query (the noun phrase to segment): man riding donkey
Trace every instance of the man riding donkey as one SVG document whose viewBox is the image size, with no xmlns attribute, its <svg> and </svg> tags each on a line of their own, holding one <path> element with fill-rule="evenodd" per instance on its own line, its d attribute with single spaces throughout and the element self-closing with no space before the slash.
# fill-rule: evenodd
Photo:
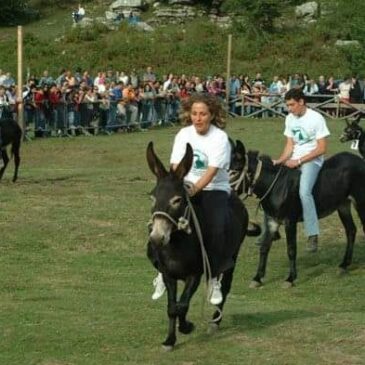
<svg viewBox="0 0 365 365">
<path fill-rule="evenodd" d="M 318 248 L 318 243 L 319 227 L 318 218 L 312 191 L 324 161 L 324 157 L 327 147 L 327 138 L 330 134 L 325 120 L 321 114 L 307 107 L 303 91 L 299 88 L 294 88 L 285 93 L 285 100 L 289 113 L 285 120 L 285 127 L 284 134 L 286 137 L 286 144 L 280 156 L 277 160 L 273 160 L 274 165 L 282 164 L 292 169 L 299 168 L 301 172 L 299 186 L 299 194 L 303 211 L 303 218 L 305 231 L 308 237 L 307 251 L 312 252 L 316 252 Z M 268 221 L 266 215 L 264 220 Z"/>
</svg>

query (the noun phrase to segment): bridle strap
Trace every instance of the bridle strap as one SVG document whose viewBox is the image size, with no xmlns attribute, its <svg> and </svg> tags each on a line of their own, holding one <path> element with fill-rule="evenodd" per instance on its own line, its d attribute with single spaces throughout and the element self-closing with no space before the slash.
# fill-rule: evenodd
<svg viewBox="0 0 365 365">
<path fill-rule="evenodd" d="M 243 184 L 242 188 L 243 192 L 245 192 L 245 188 L 244 184 L 245 180 L 243 180 L 249 176 L 247 176 L 248 166 L 248 156 L 249 155 L 245 154 L 245 164 L 243 170 L 239 173 L 239 171 L 240 170 L 231 170 L 230 173 L 231 177 L 234 174 L 239 174 L 239 178 L 232 182 L 230 182 L 230 187 L 231 187 L 233 191 L 238 192 L 240 185 Z M 250 195 L 246 193 L 245 194 L 241 199 L 244 200 Z"/>
<path fill-rule="evenodd" d="M 263 200 L 267 197 L 272 190 L 278 179 L 282 170 L 283 166 L 281 164 L 280 167 L 274 179 L 269 187 L 263 196 L 263 197 L 260 198 L 259 203 L 260 204 L 261 204 Z"/>
<path fill-rule="evenodd" d="M 251 196 L 253 195 L 253 190 L 261 174 L 262 168 L 262 161 L 259 159 L 257 159 L 258 162 L 256 167 L 254 177 L 252 183 L 251 182 L 248 191 L 248 195 Z"/>
<path fill-rule="evenodd" d="M 165 218 L 170 221 L 177 230 L 181 230 L 187 232 L 185 233 L 189 234 L 191 233 L 190 220 L 190 216 L 191 210 L 189 206 L 188 204 L 185 209 L 184 215 L 180 217 L 177 221 L 167 213 L 163 211 L 156 211 L 152 214 L 151 221 L 148 223 L 150 224 L 152 223 L 155 217 L 161 217 Z"/>
<path fill-rule="evenodd" d="M 252 195 L 256 184 L 261 174 L 262 170 L 262 164 L 263 166 L 262 160 L 258 159 L 258 163 L 256 167 L 255 174 L 252 183 L 250 184 L 249 191 L 249 195 Z M 281 164 L 280 167 L 274 179 L 265 193 L 260 199 L 259 197 L 259 206 L 265 198 L 269 195 L 276 183 L 279 177 L 283 167 Z"/>
</svg>

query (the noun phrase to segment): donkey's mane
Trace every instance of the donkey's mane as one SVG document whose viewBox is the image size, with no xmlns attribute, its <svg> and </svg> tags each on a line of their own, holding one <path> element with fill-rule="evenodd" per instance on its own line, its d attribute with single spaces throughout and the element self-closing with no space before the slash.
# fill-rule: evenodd
<svg viewBox="0 0 365 365">
<path fill-rule="evenodd" d="M 267 170 L 274 171 L 274 172 L 278 170 L 279 166 L 274 166 L 272 160 L 272 159 L 269 155 L 263 154 L 262 155 L 258 152 L 260 151 L 254 151 L 250 150 L 248 153 L 249 159 L 251 158 L 249 157 L 255 156 L 262 161 L 263 165 Z"/>
</svg>

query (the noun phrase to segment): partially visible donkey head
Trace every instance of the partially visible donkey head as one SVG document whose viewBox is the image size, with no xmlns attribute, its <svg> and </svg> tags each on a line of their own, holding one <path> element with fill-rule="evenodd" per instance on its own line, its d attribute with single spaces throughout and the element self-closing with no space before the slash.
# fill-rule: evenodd
<svg viewBox="0 0 365 365">
<path fill-rule="evenodd" d="M 359 126 L 359 123 L 361 119 L 361 115 L 359 115 L 355 120 L 349 121 L 347 118 L 346 122 L 346 126 L 343 131 L 339 139 L 341 142 L 345 142 L 353 140 L 359 139 L 362 133 L 363 133 L 363 129 Z"/>
</svg>

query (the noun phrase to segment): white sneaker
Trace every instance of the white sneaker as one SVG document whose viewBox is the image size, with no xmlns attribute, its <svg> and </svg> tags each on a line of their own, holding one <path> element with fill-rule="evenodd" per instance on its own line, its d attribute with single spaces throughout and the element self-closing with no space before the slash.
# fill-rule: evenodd
<svg viewBox="0 0 365 365">
<path fill-rule="evenodd" d="M 158 273 L 158 274 L 154 280 L 153 279 L 153 284 L 155 288 L 155 290 L 152 296 L 152 299 L 155 300 L 159 299 L 164 293 L 166 289 L 166 287 L 164 283 L 163 278 L 161 273 Z"/>
<path fill-rule="evenodd" d="M 216 278 L 212 278 L 210 284 L 211 291 L 210 302 L 211 304 L 216 305 L 220 304 L 223 300 L 223 296 L 221 290 L 221 281 Z"/>
</svg>

